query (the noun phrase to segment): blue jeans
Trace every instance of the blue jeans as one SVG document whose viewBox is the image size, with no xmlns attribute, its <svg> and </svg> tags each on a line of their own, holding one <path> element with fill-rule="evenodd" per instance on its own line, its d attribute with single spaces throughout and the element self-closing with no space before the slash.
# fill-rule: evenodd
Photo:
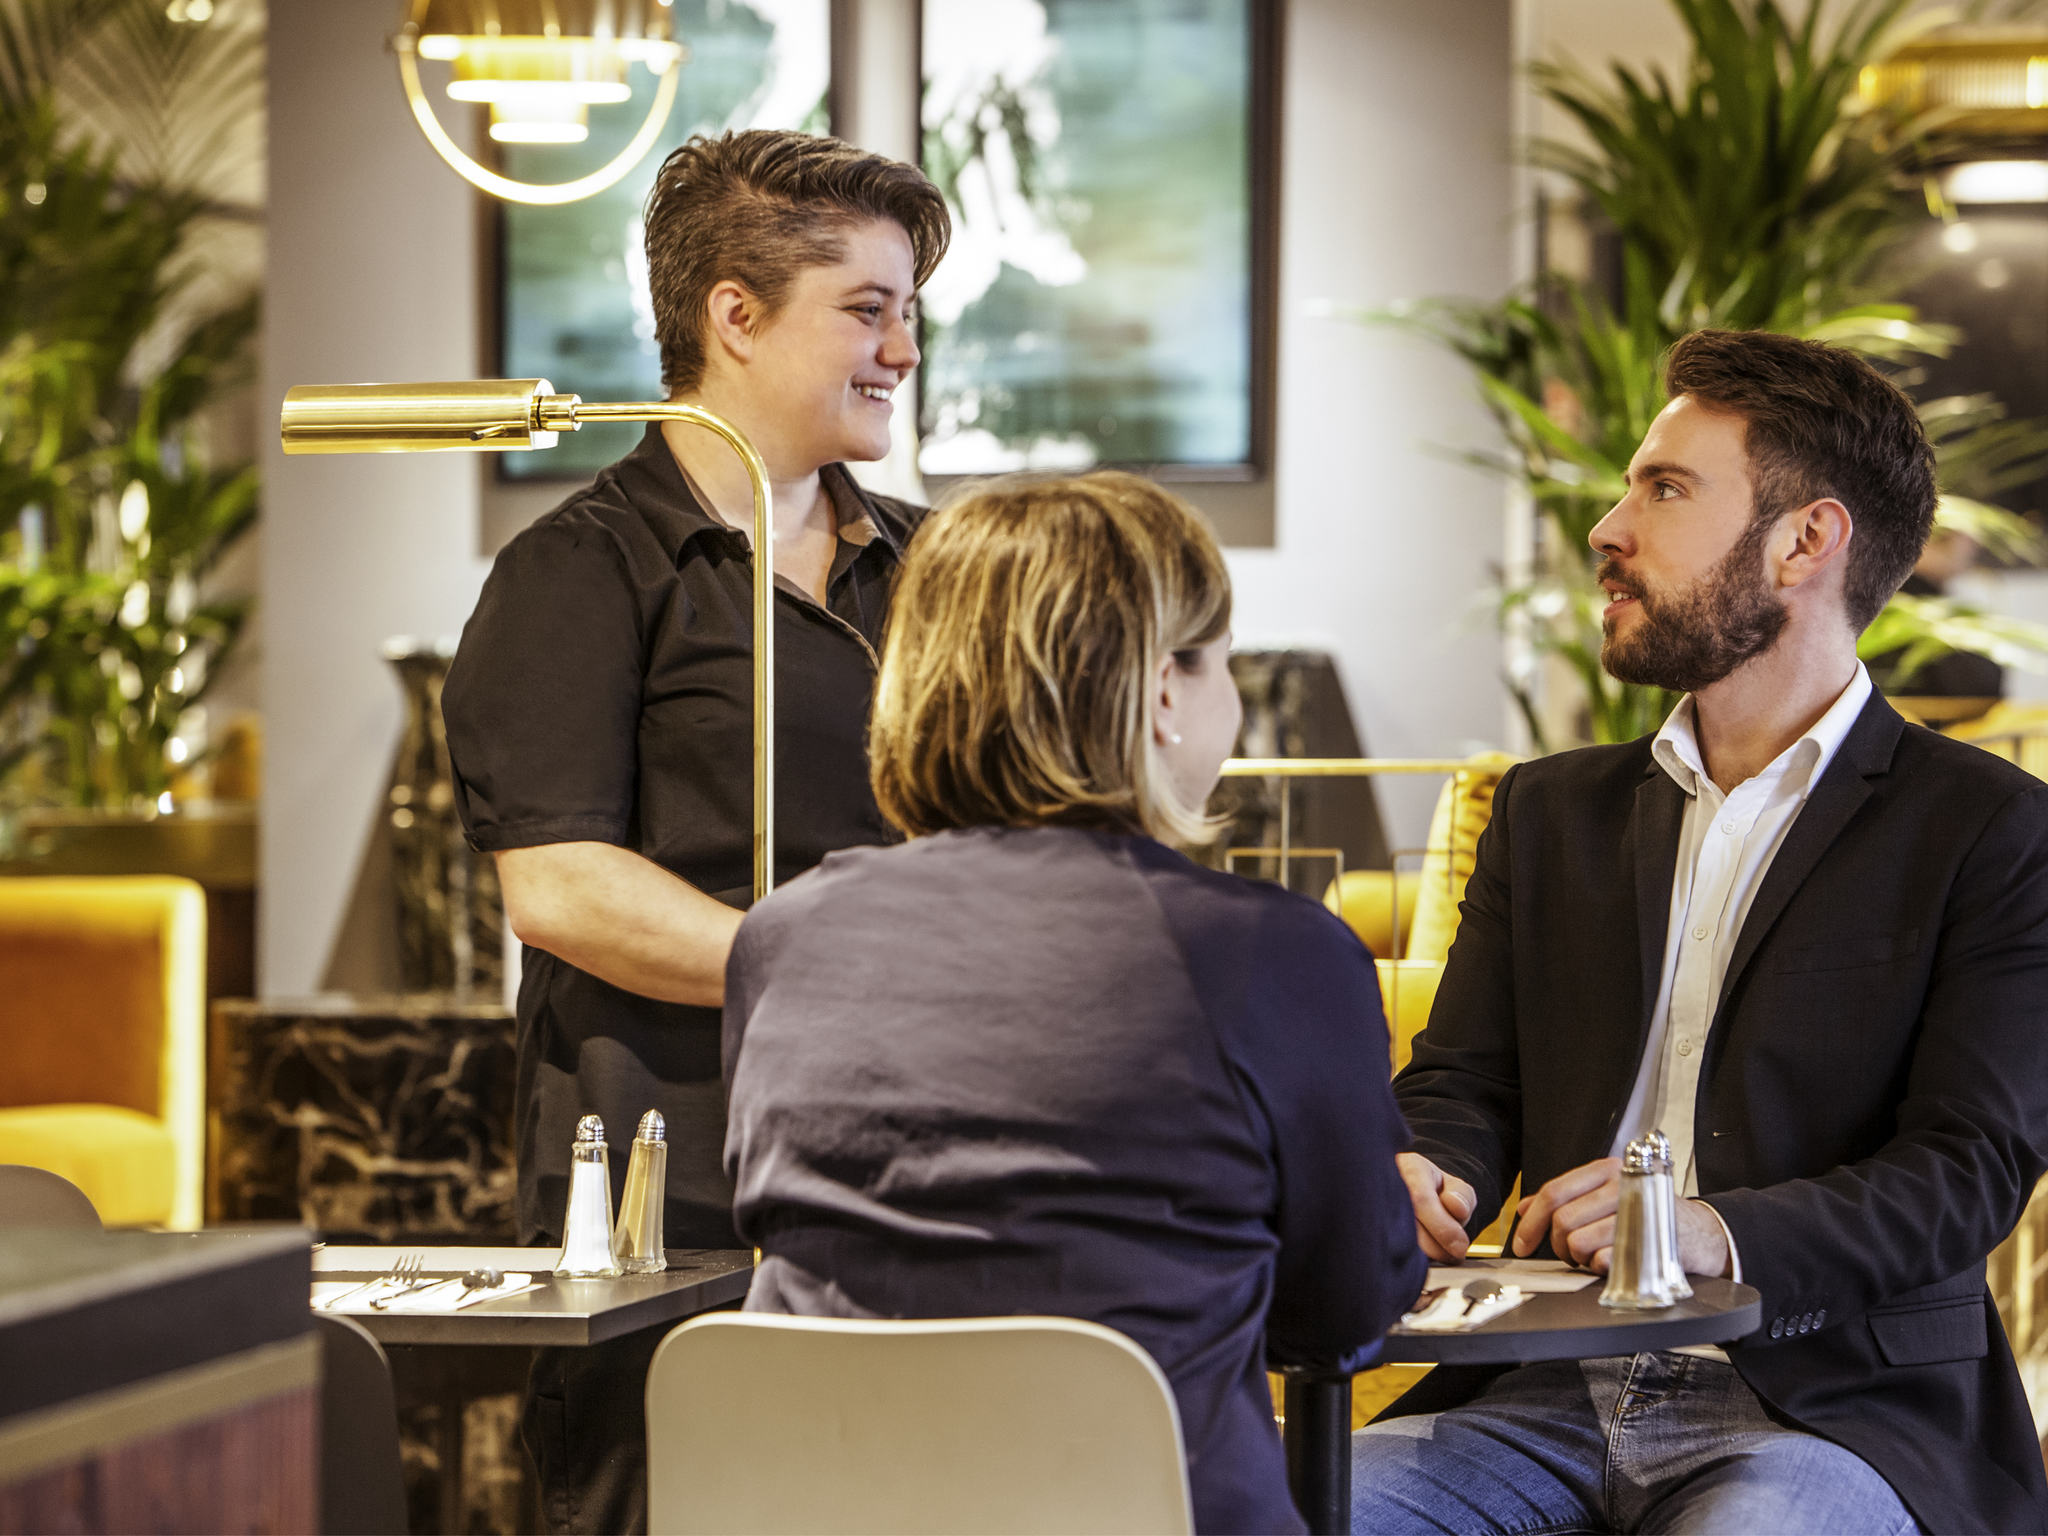
<svg viewBox="0 0 2048 1536">
<path fill-rule="evenodd" d="M 1830 1441 L 1775 1423 L 1731 1365 L 1702 1357 L 1652 1352 L 1619 1358 L 1534 1364 L 1507 1371 L 1476 1399 L 1454 1410 L 1375 1423 L 1353 1436 L 1353 1531 L 1364 1536 L 1406 1536 L 1410 1533 L 1719 1532 L 1855 1533 L 1864 1536 L 1902 1536 L 1919 1528 L 1895 1492 L 1869 1464 Z"/>
</svg>

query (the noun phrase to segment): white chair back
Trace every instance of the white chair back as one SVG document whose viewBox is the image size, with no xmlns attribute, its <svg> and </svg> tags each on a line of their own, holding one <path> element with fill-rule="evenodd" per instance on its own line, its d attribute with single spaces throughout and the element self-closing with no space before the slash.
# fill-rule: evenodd
<svg viewBox="0 0 2048 1536">
<path fill-rule="evenodd" d="M 649 1524 L 654 1536 L 688 1533 L 1098 1533 L 1188 1533 L 1193 1523 L 1177 1409 L 1164 1374 L 1143 1350 L 1113 1329 L 1061 1317 L 1017 1317 L 900 1321 L 821 1319 L 722 1312 L 693 1319 L 670 1333 L 653 1358 L 647 1381 Z"/>
</svg>

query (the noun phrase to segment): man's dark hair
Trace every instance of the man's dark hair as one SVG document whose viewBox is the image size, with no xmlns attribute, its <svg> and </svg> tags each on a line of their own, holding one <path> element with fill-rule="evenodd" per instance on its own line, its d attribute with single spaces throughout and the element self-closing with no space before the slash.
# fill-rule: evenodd
<svg viewBox="0 0 2048 1536">
<path fill-rule="evenodd" d="M 1818 499 L 1833 498 L 1847 507 L 1854 525 L 1844 583 L 1846 614 L 1857 632 L 1867 626 L 1912 571 L 1932 530 L 1936 499 L 1934 456 L 1909 398 L 1862 357 L 1839 347 L 1771 333 L 1701 330 L 1679 340 L 1666 358 L 1665 382 L 1669 396 L 1685 395 L 1743 418 L 1757 518 L 1770 520 Z"/>
<path fill-rule="evenodd" d="M 706 366 L 705 304 L 714 286 L 727 279 L 740 283 L 774 314 L 784 302 L 799 270 L 844 260 L 843 233 L 870 220 L 893 220 L 910 238 L 916 284 L 921 286 L 935 269 L 951 238 L 950 217 L 942 194 L 917 168 L 830 138 L 776 129 L 694 137 L 667 157 L 650 192 L 643 217 L 651 296 L 664 384 L 672 394 L 699 384 Z"/>
</svg>

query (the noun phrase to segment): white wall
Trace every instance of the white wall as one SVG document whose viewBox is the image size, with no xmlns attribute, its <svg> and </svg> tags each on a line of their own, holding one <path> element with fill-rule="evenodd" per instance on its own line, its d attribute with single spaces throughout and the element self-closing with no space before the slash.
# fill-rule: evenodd
<svg viewBox="0 0 2048 1536">
<path fill-rule="evenodd" d="M 479 467 L 470 455 L 284 458 L 276 445 L 275 410 L 287 386 L 303 383 L 470 378 L 478 365 L 475 207 L 467 188 L 435 157 L 407 113 L 387 44 L 396 8 L 362 0 L 270 0 L 270 259 L 263 375 L 265 514 L 261 599 L 268 619 L 262 661 L 267 754 L 263 811 L 259 983 L 266 996 L 297 994 L 325 985 L 367 987 L 395 981 L 376 827 L 401 717 L 399 688 L 378 653 L 387 636 L 454 634 L 469 613 L 486 567 L 475 555 Z"/>
<path fill-rule="evenodd" d="M 1318 314 L 1318 305 L 1375 305 L 1427 293 L 1497 297 L 1509 280 L 1510 0 L 1451 0 L 1430 8 L 1377 0 L 1290 0 L 1285 27 L 1276 546 L 1232 553 L 1243 645 L 1315 644 L 1335 653 L 1368 751 L 1404 755 L 1456 752 L 1504 736 L 1497 645 L 1485 614 L 1469 605 L 1501 551 L 1500 485 L 1432 454 L 1428 444 L 1483 444 L 1490 429 L 1460 368 L 1423 345 Z M 268 743 L 259 983 L 268 996 L 393 982 L 379 807 L 400 722 L 399 692 L 377 652 L 387 636 L 455 634 L 468 614 L 486 566 L 477 550 L 510 530 L 480 525 L 480 467 L 468 456 L 282 458 L 267 427 L 264 698 Z M 271 269 L 263 393 L 268 423 L 285 388 L 297 383 L 470 377 L 480 365 L 476 201 L 411 125 L 385 44 L 393 8 L 360 0 L 271 0 Z M 1396 842 L 1419 843 L 1433 784 L 1389 796 Z M 889 109 L 870 92 L 857 111 L 878 124 Z"/>
<path fill-rule="evenodd" d="M 1432 450 L 1497 441 L 1465 370 L 1441 351 L 1391 332 L 1327 315 L 1329 306 L 1370 308 L 1427 295 L 1497 298 L 1512 282 L 1509 154 L 1512 57 L 1509 0 L 1455 0 L 1435 7 L 1351 0 L 1295 0 L 1288 8 L 1284 42 L 1275 548 L 1231 551 L 1240 646 L 1306 645 L 1335 654 L 1366 752 L 1390 757 L 1456 754 L 1506 737 L 1498 642 L 1487 609 L 1474 601 L 1502 557 L 1503 485 Z M 1380 781 L 1393 845 L 1420 846 L 1436 783 Z"/>
</svg>

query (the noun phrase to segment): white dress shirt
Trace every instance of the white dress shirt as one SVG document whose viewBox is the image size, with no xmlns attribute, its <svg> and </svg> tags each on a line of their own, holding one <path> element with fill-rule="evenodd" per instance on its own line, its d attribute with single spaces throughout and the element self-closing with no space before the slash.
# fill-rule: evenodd
<svg viewBox="0 0 2048 1536">
<path fill-rule="evenodd" d="M 1779 847 L 1874 690 L 1867 671 L 1859 661 L 1848 685 L 1822 717 L 1763 770 L 1725 795 L 1706 773 L 1696 733 L 1694 699 L 1683 698 L 1652 743 L 1653 760 L 1687 795 L 1678 844 L 1662 973 L 1641 1065 L 1610 1154 L 1619 1157 L 1630 1140 L 1661 1129 L 1671 1142 L 1675 1183 L 1682 1198 L 1696 1195 L 1695 1117 L 1700 1071 L 1724 976 L 1745 920 Z M 1740 1279 L 1740 1263 L 1730 1236 L 1731 1274 Z"/>
</svg>

